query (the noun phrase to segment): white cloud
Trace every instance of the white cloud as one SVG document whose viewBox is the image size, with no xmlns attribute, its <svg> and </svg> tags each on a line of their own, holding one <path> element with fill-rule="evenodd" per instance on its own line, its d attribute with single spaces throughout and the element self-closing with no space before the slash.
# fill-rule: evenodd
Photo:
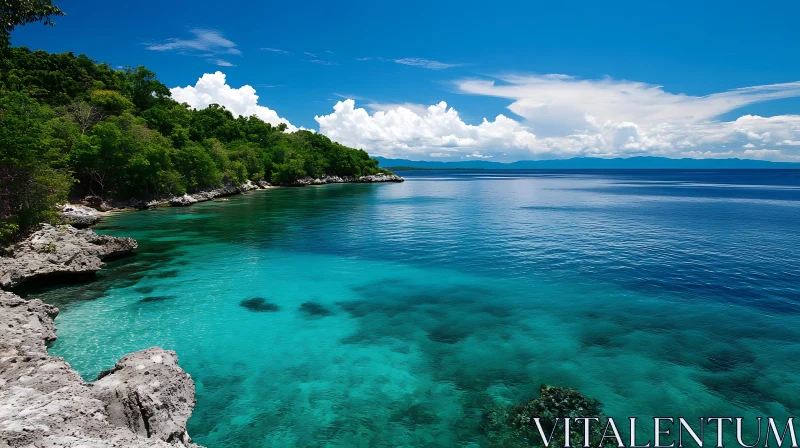
<svg viewBox="0 0 800 448">
<path fill-rule="evenodd" d="M 236 116 L 256 116 L 262 120 L 275 126 L 281 123 L 286 123 L 288 132 L 292 132 L 298 129 L 287 120 L 281 117 L 274 111 L 265 106 L 258 105 L 258 96 L 254 88 L 247 84 L 236 89 L 226 84 L 226 75 L 218 70 L 213 74 L 204 74 L 197 82 L 195 86 L 177 87 L 170 89 L 173 99 L 181 103 L 188 103 L 192 108 L 203 109 L 212 104 L 218 104 L 224 106 Z"/>
<path fill-rule="evenodd" d="M 229 67 L 235 66 L 235 65 L 228 61 L 223 59 L 214 59 L 209 61 L 212 62 L 218 66 Z"/>
<path fill-rule="evenodd" d="M 743 106 L 774 99 L 800 96 L 800 82 L 749 87 L 703 96 L 667 93 L 661 86 L 637 82 L 615 80 L 608 78 L 600 80 L 583 80 L 564 75 L 546 75 L 542 76 L 509 76 L 500 78 L 503 84 L 482 80 L 464 80 L 456 83 L 462 93 L 506 98 L 514 100 L 508 107 L 511 111 L 527 120 L 535 127 L 555 122 L 563 124 L 550 133 L 557 134 L 569 125 L 567 132 L 583 129 L 586 114 L 594 117 L 597 122 L 634 122 L 641 126 L 648 126 L 666 123 L 694 123 L 707 121 Z"/>
<path fill-rule="evenodd" d="M 344 144 L 365 149 L 374 154 L 390 157 L 417 158 L 441 157 L 442 153 L 457 158 L 466 158 L 478 151 L 481 155 L 504 161 L 528 159 L 582 157 L 623 157 L 641 155 L 706 158 L 723 157 L 754 157 L 761 153 L 738 152 L 724 148 L 729 145 L 754 149 L 753 141 L 764 145 L 793 139 L 800 140 L 800 115 L 765 117 L 746 115 L 734 121 L 706 121 L 695 123 L 667 122 L 643 125 L 630 121 L 617 122 L 611 121 L 601 122 L 589 115 L 584 117 L 585 129 L 565 135 L 542 137 L 535 135 L 527 124 L 499 114 L 493 122 L 486 119 L 479 125 L 471 125 L 464 122 L 454 108 L 448 108 L 444 102 L 426 108 L 412 104 L 368 104 L 369 111 L 355 107 L 355 100 L 337 101 L 332 114 L 314 117 L 320 127 L 320 132 Z M 787 160 L 794 159 L 797 154 L 784 153 L 770 155 Z"/>
<path fill-rule="evenodd" d="M 332 94 L 337 97 L 344 99 L 352 99 L 360 101 L 369 101 L 369 99 L 368 98 L 356 95 L 348 94 L 342 94 L 334 92 Z M 335 99 L 331 98 L 328 99 L 331 101 L 336 101 Z"/>
<path fill-rule="evenodd" d="M 237 49 L 237 45 L 233 42 L 226 38 L 219 32 L 215 30 L 201 29 L 191 29 L 190 32 L 194 37 L 189 39 L 171 38 L 161 43 L 148 43 L 146 49 L 156 51 L 179 51 L 191 53 L 198 52 L 203 53 L 241 55 L 241 51 Z"/>
<path fill-rule="evenodd" d="M 471 154 L 468 154 L 464 157 L 468 158 L 483 159 L 488 159 L 492 158 L 492 156 L 482 155 L 482 154 L 478 152 L 475 152 Z"/>
<path fill-rule="evenodd" d="M 711 158 L 728 158 L 735 157 L 734 151 L 730 150 L 725 152 L 705 151 L 687 151 L 681 152 L 681 156 L 688 158 L 702 159 Z"/>
<path fill-rule="evenodd" d="M 517 122 L 502 115 L 497 116 L 494 121 L 485 120 L 479 125 L 470 125 L 465 123 L 453 108 L 448 108 L 445 102 L 430 106 L 423 113 L 399 105 L 386 111 L 378 111 L 371 115 L 363 108 L 356 108 L 354 99 L 336 102 L 333 114 L 314 117 L 320 127 L 320 132 L 334 140 L 346 145 L 366 149 L 372 154 L 390 157 L 441 157 L 449 153 L 459 153 L 465 150 L 474 156 L 478 148 L 482 150 L 478 155 L 490 157 L 502 150 L 510 148 L 527 148 L 536 138 Z M 437 150 L 432 154 L 431 149 Z"/>
<path fill-rule="evenodd" d="M 422 104 L 410 103 L 383 103 L 371 102 L 364 105 L 366 108 L 373 112 L 393 110 L 402 107 L 411 111 L 420 116 L 426 115 L 428 111 L 428 106 Z M 360 100 L 360 98 L 353 96 L 349 96 L 344 99 L 351 99 Z"/>
<path fill-rule="evenodd" d="M 293 53 L 291 52 L 279 49 L 267 47 L 261 48 L 262 51 L 274 52 L 275 53 L 286 55 L 292 55 Z"/>
<path fill-rule="evenodd" d="M 761 149 L 756 150 L 750 149 L 744 151 L 744 155 L 749 158 L 760 159 L 778 159 L 781 155 L 781 150 Z"/>
<path fill-rule="evenodd" d="M 721 121 L 716 117 L 747 105 L 775 99 L 800 96 L 800 82 L 749 87 L 703 96 L 668 93 L 660 86 L 611 79 L 581 80 L 565 75 L 505 77 L 500 82 L 467 80 L 456 83 L 462 93 L 510 98 L 509 109 L 523 120 L 517 120 L 504 115 L 472 125 L 464 122 L 456 110 L 442 103 L 431 106 L 370 102 L 365 108 L 357 108 L 352 100 L 337 102 L 332 114 L 315 117 L 322 133 L 347 145 L 363 148 L 375 154 L 392 157 L 429 158 L 445 155 L 455 158 L 473 158 L 478 155 L 504 161 L 527 159 L 580 157 L 624 157 L 638 155 L 709 158 L 716 157 L 740 157 L 794 160 L 800 158 L 800 115 L 782 115 L 767 117 L 744 115 L 733 121 Z M 787 147 L 781 152 L 754 152 L 756 147 L 765 145 Z"/>
<path fill-rule="evenodd" d="M 449 68 L 462 66 L 464 64 L 450 64 L 437 61 L 420 58 L 404 58 L 392 60 L 396 63 L 411 66 L 416 66 L 432 70 L 441 70 Z"/>
</svg>

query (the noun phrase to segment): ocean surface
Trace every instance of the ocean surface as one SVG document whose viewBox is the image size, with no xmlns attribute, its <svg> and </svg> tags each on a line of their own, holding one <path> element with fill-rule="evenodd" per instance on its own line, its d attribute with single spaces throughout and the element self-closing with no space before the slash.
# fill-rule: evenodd
<svg viewBox="0 0 800 448">
<path fill-rule="evenodd" d="M 52 354 L 63 356 L 89 381 L 126 353 L 155 345 L 174 350 L 197 384 L 197 404 L 188 429 L 196 442 L 209 447 L 489 447 L 479 428 L 485 410 L 536 397 L 541 383 L 573 387 L 603 402 L 605 413 L 614 417 L 787 416 L 800 414 L 800 171 L 485 171 L 405 171 L 406 183 L 270 189 L 188 207 L 116 214 L 102 222 L 97 231 L 139 240 L 137 255 L 109 263 L 93 282 L 43 290 L 33 294 L 61 307 Z"/>
</svg>

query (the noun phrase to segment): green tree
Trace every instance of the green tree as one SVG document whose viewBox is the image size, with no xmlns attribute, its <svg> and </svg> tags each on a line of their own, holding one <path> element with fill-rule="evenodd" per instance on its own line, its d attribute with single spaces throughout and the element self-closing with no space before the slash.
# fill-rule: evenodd
<svg viewBox="0 0 800 448">
<path fill-rule="evenodd" d="M 0 96 L 0 242 L 5 243 L 25 233 L 41 222 L 53 221 L 57 219 L 56 205 L 65 200 L 72 180 L 67 170 L 56 169 L 52 165 L 60 165 L 60 154 L 49 145 L 50 130 L 46 124 L 51 115 L 49 109 L 40 105 L 28 96 L 20 93 L 11 93 Z"/>
<path fill-rule="evenodd" d="M 142 65 L 134 69 L 129 67 L 125 70 L 126 80 L 126 84 L 125 88 L 134 105 L 142 111 L 151 107 L 167 98 L 171 95 L 169 89 L 162 83 L 156 79 L 156 74 Z"/>
<path fill-rule="evenodd" d="M 237 140 L 226 145 L 227 154 L 230 160 L 239 162 L 244 166 L 246 179 L 263 179 L 265 174 L 264 165 L 264 151 L 256 143 L 252 143 L 242 140 Z"/>
<path fill-rule="evenodd" d="M 2 6 L 0 6 L 0 45 L 5 46 L 9 45 L 11 32 L 18 26 L 36 22 L 42 22 L 46 25 L 54 26 L 55 22 L 52 21 L 52 17 L 66 15 L 58 7 L 53 5 L 51 0 L 2 0 Z"/>
<path fill-rule="evenodd" d="M 103 115 L 120 115 L 125 112 L 132 111 L 135 107 L 132 101 L 131 101 L 119 92 L 112 90 L 95 90 L 90 92 L 90 104 L 99 110 Z"/>
<path fill-rule="evenodd" d="M 180 172 L 184 179 L 187 190 L 193 192 L 206 188 L 219 186 L 221 182 L 222 177 L 212 157 L 201 144 L 191 143 L 176 151 L 174 161 L 176 169 Z"/>
</svg>

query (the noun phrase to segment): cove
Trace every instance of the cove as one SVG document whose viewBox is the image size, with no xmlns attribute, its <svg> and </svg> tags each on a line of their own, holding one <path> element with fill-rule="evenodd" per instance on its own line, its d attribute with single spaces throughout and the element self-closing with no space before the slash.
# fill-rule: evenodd
<svg viewBox="0 0 800 448">
<path fill-rule="evenodd" d="M 485 411 L 493 405 L 515 403 L 535 396 L 541 383 L 571 386 L 602 402 L 607 415 L 620 419 L 669 415 L 688 419 L 712 415 L 787 417 L 800 411 L 800 274 L 796 261 L 800 256 L 800 180 L 794 172 L 687 172 L 665 171 L 583 172 L 404 172 L 405 184 L 343 185 L 259 191 L 187 207 L 117 214 L 99 224 L 98 232 L 137 239 L 137 255 L 109 263 L 93 282 L 43 290 L 34 295 L 63 308 L 56 321 L 59 337 L 49 352 L 64 358 L 89 380 L 124 354 L 154 345 L 177 351 L 181 365 L 196 381 L 198 402 L 188 428 L 197 443 L 210 447 L 489 446 L 479 427 Z"/>
</svg>

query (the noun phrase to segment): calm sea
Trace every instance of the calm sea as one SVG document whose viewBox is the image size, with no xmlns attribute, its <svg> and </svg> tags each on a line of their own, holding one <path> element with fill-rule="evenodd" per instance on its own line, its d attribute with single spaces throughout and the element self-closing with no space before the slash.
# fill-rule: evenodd
<svg viewBox="0 0 800 448">
<path fill-rule="evenodd" d="M 486 408 L 536 397 L 540 383 L 573 387 L 601 401 L 607 414 L 622 418 L 630 416 L 790 416 L 800 412 L 800 171 L 422 171 L 401 173 L 408 180 L 403 184 L 343 185 L 261 191 L 185 208 L 123 213 L 102 222 L 100 232 L 139 240 L 138 255 L 110 263 L 93 282 L 40 292 L 36 295 L 63 308 L 56 322 L 59 335 L 50 352 L 65 357 L 85 378 L 92 379 L 125 353 L 155 345 L 177 351 L 181 364 L 196 381 L 198 403 L 188 427 L 196 442 L 211 447 L 488 447 L 478 428 Z"/>
</svg>

